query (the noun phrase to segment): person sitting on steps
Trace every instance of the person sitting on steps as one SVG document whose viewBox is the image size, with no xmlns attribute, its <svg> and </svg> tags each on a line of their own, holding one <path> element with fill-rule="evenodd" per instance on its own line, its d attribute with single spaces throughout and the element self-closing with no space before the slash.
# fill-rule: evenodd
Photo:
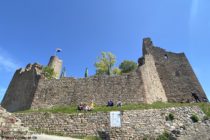
<svg viewBox="0 0 210 140">
<path fill-rule="evenodd" d="M 107 104 L 107 107 L 111 107 L 115 105 L 114 104 L 112 100 L 109 100 Z"/>
<path fill-rule="evenodd" d="M 84 109 L 84 104 L 81 102 L 78 106 L 77 110 L 78 109 L 80 111 Z"/>
<path fill-rule="evenodd" d="M 93 110 L 95 105 L 92 99 L 90 106 L 90 109 Z"/>
<path fill-rule="evenodd" d="M 117 107 L 121 107 L 122 106 L 122 102 L 119 100 L 117 103 Z"/>
</svg>

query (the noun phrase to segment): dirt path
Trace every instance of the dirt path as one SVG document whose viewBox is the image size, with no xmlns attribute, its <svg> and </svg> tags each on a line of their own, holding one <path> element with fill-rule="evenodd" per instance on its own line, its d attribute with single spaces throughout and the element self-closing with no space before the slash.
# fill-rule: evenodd
<svg viewBox="0 0 210 140">
<path fill-rule="evenodd" d="M 80 139 L 79 139 L 67 137 L 56 136 L 43 134 L 33 134 L 32 136 L 32 140 L 82 140 Z"/>
</svg>

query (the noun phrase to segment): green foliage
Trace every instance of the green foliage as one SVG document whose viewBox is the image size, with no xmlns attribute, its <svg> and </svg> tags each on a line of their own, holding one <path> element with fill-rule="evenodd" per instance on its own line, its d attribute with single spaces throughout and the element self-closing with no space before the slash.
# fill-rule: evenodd
<svg viewBox="0 0 210 140">
<path fill-rule="evenodd" d="M 194 114 L 190 117 L 191 119 L 194 123 L 195 123 L 199 121 L 199 118 Z"/>
<path fill-rule="evenodd" d="M 88 68 L 86 68 L 85 73 L 85 78 L 88 77 Z"/>
<path fill-rule="evenodd" d="M 50 135 L 63 136 L 68 136 L 63 133 L 61 132 L 52 131 L 45 129 L 36 128 L 34 129 L 35 128 L 30 128 L 30 130 L 38 133 L 44 133 Z"/>
<path fill-rule="evenodd" d="M 112 72 L 114 75 L 120 75 L 121 74 L 121 70 L 118 68 L 114 68 Z"/>
<path fill-rule="evenodd" d="M 135 62 L 127 60 L 125 60 L 120 64 L 119 68 L 121 69 L 122 73 L 126 73 L 136 70 L 137 66 L 137 64 Z"/>
<path fill-rule="evenodd" d="M 98 106 L 96 105 L 93 111 L 88 112 L 84 111 L 79 111 L 77 110 L 77 106 L 55 106 L 51 108 L 41 109 L 32 109 L 23 111 L 15 112 L 18 113 L 24 113 L 39 112 L 43 112 L 60 113 L 65 113 L 69 114 L 80 113 L 87 113 L 102 112 L 117 111 L 132 110 L 136 110 L 153 109 L 158 109 L 174 107 L 192 106 L 200 106 L 202 110 L 203 110 L 207 117 L 209 117 L 210 112 L 209 111 L 210 105 L 207 103 L 171 103 L 156 102 L 152 104 L 125 104 L 120 108 L 116 106 L 112 107 L 112 108 L 104 106 Z M 204 109 L 205 107 L 205 111 Z"/>
<path fill-rule="evenodd" d="M 146 136 L 142 139 L 144 140 L 148 140 L 148 137 Z"/>
<path fill-rule="evenodd" d="M 102 140 L 102 139 L 96 136 L 87 136 L 83 139 L 86 140 Z"/>
<path fill-rule="evenodd" d="M 45 67 L 44 67 L 42 72 L 44 76 L 48 79 L 52 79 L 55 74 L 54 69 L 47 66 Z"/>
<path fill-rule="evenodd" d="M 200 103 L 198 104 L 199 106 L 207 116 L 208 117 L 210 117 L 210 104 L 208 103 Z"/>
<path fill-rule="evenodd" d="M 101 55 L 101 57 L 98 57 L 98 62 L 95 63 L 96 70 L 96 74 L 99 75 L 104 75 L 102 74 L 111 75 L 112 71 L 112 67 L 113 67 L 116 61 L 116 59 L 115 55 L 114 55 L 110 52 L 102 52 Z"/>
<path fill-rule="evenodd" d="M 167 117 L 166 115 L 166 121 L 173 121 L 174 119 L 174 115 L 170 113 Z"/>
<path fill-rule="evenodd" d="M 158 136 L 157 140 L 169 140 L 170 138 L 169 139 L 170 135 L 168 132 L 164 132 L 163 134 Z"/>
<path fill-rule="evenodd" d="M 203 119 L 203 121 L 209 120 L 209 117 L 208 116 L 204 116 Z"/>
</svg>

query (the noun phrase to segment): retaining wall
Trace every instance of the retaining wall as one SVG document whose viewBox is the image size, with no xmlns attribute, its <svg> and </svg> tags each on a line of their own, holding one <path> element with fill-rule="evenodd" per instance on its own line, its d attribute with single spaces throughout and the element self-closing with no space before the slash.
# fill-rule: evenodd
<svg viewBox="0 0 210 140">
<path fill-rule="evenodd" d="M 199 107 L 196 106 L 192 107 L 183 107 L 163 109 L 136 110 L 130 111 L 125 111 L 121 113 L 121 121 L 122 123 L 121 128 L 110 128 L 110 114 L 101 112 L 95 113 L 88 113 L 68 114 L 54 113 L 56 114 L 48 113 L 28 113 L 16 114 L 16 116 L 20 118 L 25 125 L 38 130 L 54 132 L 55 133 L 59 133 L 71 136 L 86 135 L 94 135 L 99 136 L 103 138 L 118 140 L 127 139 L 137 140 L 142 139 L 147 137 L 152 139 L 160 135 L 165 131 L 172 132 L 179 132 L 176 137 L 183 138 L 181 137 L 193 138 L 198 136 L 204 140 L 210 138 L 209 134 L 210 130 L 210 123 L 205 123 L 201 121 L 205 115 L 200 109 Z M 190 118 L 194 114 L 198 117 L 200 121 L 194 124 Z M 175 117 L 173 121 L 168 120 L 167 122 L 166 118 L 170 113 Z"/>
</svg>

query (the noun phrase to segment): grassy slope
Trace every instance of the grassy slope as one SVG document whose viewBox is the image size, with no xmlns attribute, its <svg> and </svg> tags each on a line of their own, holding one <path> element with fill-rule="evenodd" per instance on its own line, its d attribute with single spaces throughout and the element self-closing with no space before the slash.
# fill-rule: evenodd
<svg viewBox="0 0 210 140">
<path fill-rule="evenodd" d="M 85 113 L 94 112 L 106 112 L 120 110 L 135 110 L 152 109 L 158 109 L 174 107 L 191 106 L 195 106 L 195 105 L 200 107 L 209 118 L 210 116 L 210 104 L 206 103 L 168 103 L 156 102 L 152 104 L 128 104 L 124 105 L 121 107 L 115 107 L 117 106 L 112 107 L 100 106 L 96 106 L 93 111 L 87 111 L 89 112 L 83 111 L 78 111 L 76 106 L 57 106 L 47 109 L 29 110 L 19 112 L 21 113 L 38 112 L 43 112 L 60 113 L 66 113 L 70 114 L 75 113 L 87 112 Z M 19 113 L 18 111 L 17 113 Z"/>
<path fill-rule="evenodd" d="M 76 106 L 58 106 L 48 109 L 30 110 L 23 111 L 21 112 L 16 112 L 19 113 L 23 113 L 38 112 L 42 112 L 61 113 L 66 113 L 70 114 L 81 113 L 102 112 L 106 112 L 120 110 L 134 110 L 153 109 L 160 109 L 174 107 L 193 106 L 199 106 L 209 118 L 210 116 L 210 104 L 208 103 L 169 103 L 155 102 L 157 103 L 149 104 L 128 104 L 124 105 L 120 108 L 115 106 L 115 107 L 97 106 L 95 107 L 93 111 L 87 111 L 89 112 L 83 111 L 78 111 Z M 75 138 L 78 138 L 86 140 L 101 140 L 99 137 L 95 136 L 75 136 Z M 52 135 L 65 136 L 64 134 L 61 134 L 54 132 L 42 130 L 33 130 L 35 131 L 44 133 Z"/>
</svg>

